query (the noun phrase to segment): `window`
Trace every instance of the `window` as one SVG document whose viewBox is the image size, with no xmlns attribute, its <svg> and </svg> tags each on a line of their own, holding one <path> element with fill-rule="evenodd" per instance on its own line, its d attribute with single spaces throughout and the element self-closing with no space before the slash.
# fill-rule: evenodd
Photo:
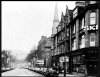
<svg viewBox="0 0 100 77">
<path fill-rule="evenodd" d="M 76 39 L 74 39 L 72 43 L 72 50 L 75 50 L 76 48 Z"/>
<path fill-rule="evenodd" d="M 77 15 L 77 7 L 73 12 L 73 17 L 74 19 Z"/>
<path fill-rule="evenodd" d="M 90 25 L 92 25 L 96 24 L 96 12 L 91 12 L 90 15 Z"/>
<path fill-rule="evenodd" d="M 65 40 L 65 31 L 63 35 L 63 36 Z"/>
<path fill-rule="evenodd" d="M 64 32 L 60 33 L 62 34 L 62 41 L 64 38 Z"/>
<path fill-rule="evenodd" d="M 75 24 L 73 28 L 73 33 L 75 33 L 76 27 L 75 29 Z"/>
<path fill-rule="evenodd" d="M 84 28 L 85 23 L 84 22 L 84 18 L 82 18 L 81 20 L 80 18 L 79 27 L 80 25 L 80 30 Z"/>
<path fill-rule="evenodd" d="M 67 36 L 69 36 L 69 29 L 67 29 Z"/>
<path fill-rule="evenodd" d="M 90 36 L 90 46 L 95 46 L 95 36 L 96 38 L 95 33 L 91 33 Z"/>
<path fill-rule="evenodd" d="M 80 41 L 80 48 L 84 48 L 85 46 L 85 37 L 86 36 L 82 35 Z"/>
<path fill-rule="evenodd" d="M 74 39 L 74 49 L 76 49 L 76 39 Z"/>
<path fill-rule="evenodd" d="M 82 18 L 82 30 L 84 27 L 84 18 Z"/>
<path fill-rule="evenodd" d="M 64 45 L 62 45 L 62 54 L 64 51 Z"/>
<path fill-rule="evenodd" d="M 58 33 L 61 29 L 61 26 L 58 26 Z"/>
</svg>

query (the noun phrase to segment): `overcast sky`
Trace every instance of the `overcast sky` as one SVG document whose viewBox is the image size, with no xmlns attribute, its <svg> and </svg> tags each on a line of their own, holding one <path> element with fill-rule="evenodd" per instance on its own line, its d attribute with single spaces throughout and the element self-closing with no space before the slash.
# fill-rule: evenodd
<svg viewBox="0 0 100 77">
<path fill-rule="evenodd" d="M 75 6 L 75 1 L 57 1 L 55 2 L 56 1 L 2 1 L 2 50 L 5 49 L 11 50 L 18 55 L 22 55 L 20 56 L 23 57 L 22 54 L 24 55 L 24 54 L 26 55 L 35 45 L 35 48 L 38 44 L 39 40 L 40 40 L 42 35 L 44 35 L 48 37 L 50 37 L 52 33 L 53 20 L 54 16 L 55 6 L 56 2 L 57 2 L 58 9 L 59 18 L 59 20 L 61 16 L 61 12 L 64 12 L 65 15 L 66 6 L 67 4 L 69 9 L 73 10 Z"/>
</svg>

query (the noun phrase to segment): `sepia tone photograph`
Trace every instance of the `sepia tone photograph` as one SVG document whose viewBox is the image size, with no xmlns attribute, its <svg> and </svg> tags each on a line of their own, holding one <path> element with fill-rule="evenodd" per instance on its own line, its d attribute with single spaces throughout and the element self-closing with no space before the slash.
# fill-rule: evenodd
<svg viewBox="0 0 100 77">
<path fill-rule="evenodd" d="M 99 29 L 99 25 L 100 13 L 99 15 L 100 10 L 99 5 L 100 7 L 99 1 L 1 1 L 1 23 L 2 21 L 1 28 L 1 33 L 2 37 L 1 42 L 1 76 L 3 77 L 8 76 L 6 77 L 19 76 L 25 76 L 30 77 L 28 76 L 37 77 L 96 77 L 98 73 L 98 61 L 100 57 L 100 52 L 99 54 L 100 46 L 100 41 L 99 36 L 100 38 Z"/>
</svg>

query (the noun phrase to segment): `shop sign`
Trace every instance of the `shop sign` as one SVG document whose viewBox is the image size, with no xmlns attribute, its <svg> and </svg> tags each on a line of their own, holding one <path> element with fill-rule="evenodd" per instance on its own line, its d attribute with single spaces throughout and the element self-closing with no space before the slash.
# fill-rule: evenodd
<svg viewBox="0 0 100 77">
<path fill-rule="evenodd" d="M 44 64 L 44 60 L 37 60 L 37 64 Z"/>
<path fill-rule="evenodd" d="M 88 26 L 86 26 L 85 25 L 84 30 L 98 30 L 98 25 L 92 25 Z"/>
</svg>

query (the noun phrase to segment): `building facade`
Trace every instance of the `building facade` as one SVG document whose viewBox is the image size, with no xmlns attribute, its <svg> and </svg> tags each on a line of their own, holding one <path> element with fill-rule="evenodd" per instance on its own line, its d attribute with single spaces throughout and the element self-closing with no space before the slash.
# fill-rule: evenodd
<svg viewBox="0 0 100 77">
<path fill-rule="evenodd" d="M 44 66 L 48 68 L 51 66 L 51 37 L 47 38 L 47 43 L 45 44 L 45 48 L 42 54 L 42 58 L 44 59 Z"/>
<path fill-rule="evenodd" d="M 50 62 L 51 64 L 50 60 L 51 62 L 51 37 L 42 36 L 41 39 L 38 44 L 37 56 L 37 60 L 44 60 L 44 64 L 41 65 L 44 67 L 50 67 L 51 66 Z"/>
<path fill-rule="evenodd" d="M 45 36 L 41 36 L 41 39 L 38 43 L 37 51 L 38 49 L 37 54 L 38 59 L 42 59 L 42 53 L 45 49 L 45 46 L 47 42 L 47 37 Z"/>
<path fill-rule="evenodd" d="M 73 10 L 69 10 L 67 6 L 66 8 L 66 12 L 64 16 L 63 12 L 61 16 L 61 21 L 60 21 L 58 26 L 57 27 L 57 33 L 53 36 L 52 37 L 53 45 L 52 52 L 52 66 L 54 62 L 55 63 L 57 67 L 58 66 L 63 68 L 64 65 L 63 64 L 64 61 L 67 62 L 66 67 L 67 72 L 71 73 L 74 72 L 84 73 L 88 75 L 95 75 L 97 72 L 98 53 L 98 45 L 99 45 L 98 41 L 99 35 L 98 31 L 99 21 L 98 14 L 99 16 L 98 2 L 96 1 L 76 1 L 76 6 Z M 65 61 L 64 56 L 68 57 L 67 58 L 67 61 Z M 54 39 L 57 39 L 57 43 L 56 45 Z M 55 52 L 55 47 L 57 47 L 56 51 Z M 63 59 L 63 61 L 60 60 Z"/>
</svg>

